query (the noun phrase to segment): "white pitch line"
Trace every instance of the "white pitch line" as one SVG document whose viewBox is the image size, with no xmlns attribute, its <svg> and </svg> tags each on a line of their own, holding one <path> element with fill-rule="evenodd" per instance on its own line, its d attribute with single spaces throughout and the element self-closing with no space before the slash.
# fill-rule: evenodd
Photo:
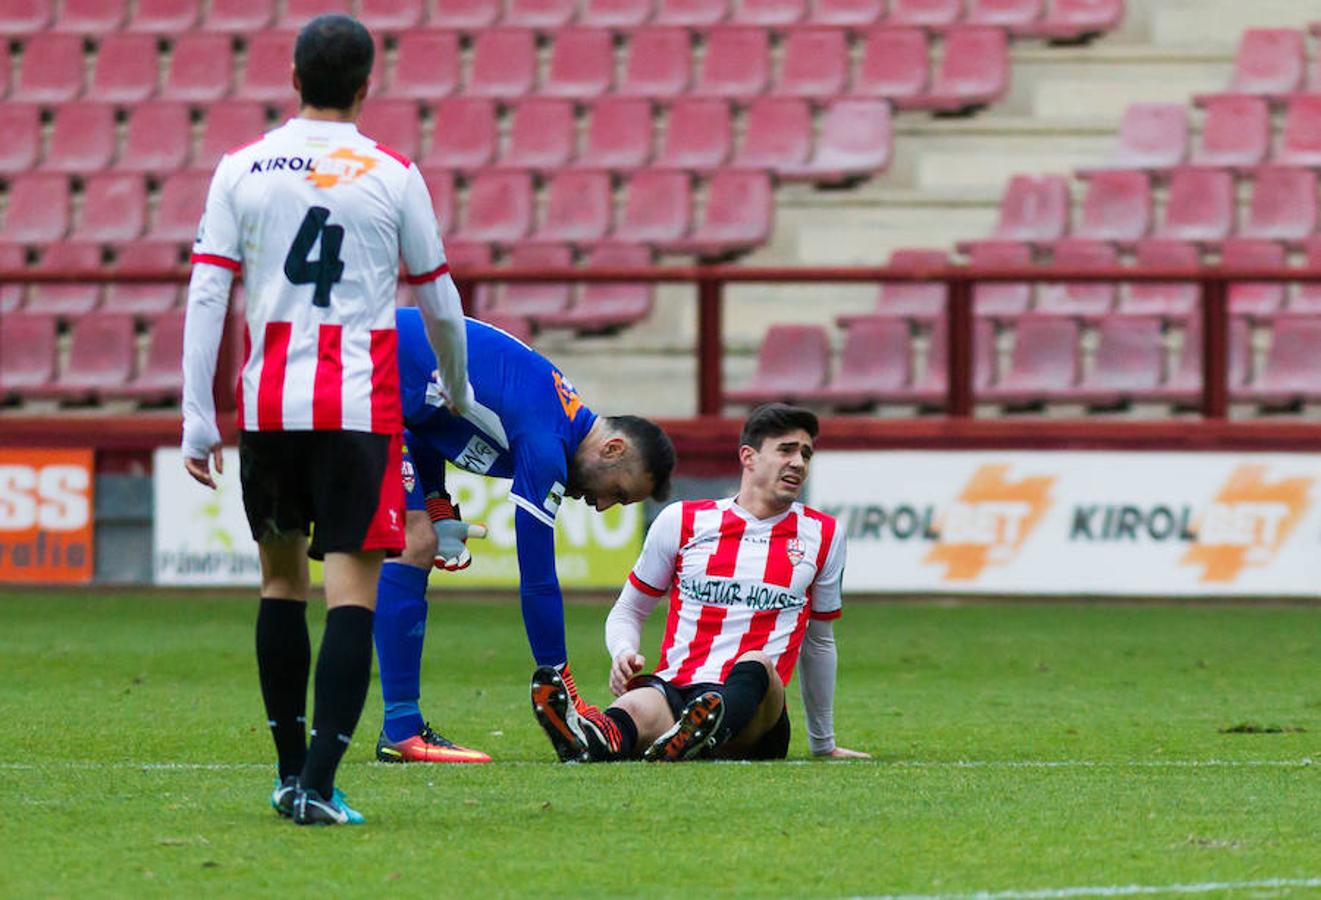
<svg viewBox="0 0 1321 900">
<path fill-rule="evenodd" d="M 1254 890 L 1280 888 L 1310 888 L 1321 887 L 1321 877 L 1299 879 L 1278 878 L 1252 881 L 1195 883 L 1191 884 L 1090 886 L 1020 890 L 985 891 L 956 894 L 919 894 L 885 895 L 870 898 L 866 900 L 1059 900 L 1078 897 L 1115 897 L 1168 894 L 1197 894 L 1221 891 Z"/>
</svg>

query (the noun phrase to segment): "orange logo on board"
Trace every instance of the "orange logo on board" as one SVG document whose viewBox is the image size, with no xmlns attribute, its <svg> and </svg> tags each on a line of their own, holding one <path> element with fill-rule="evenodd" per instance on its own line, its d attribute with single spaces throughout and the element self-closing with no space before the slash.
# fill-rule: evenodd
<svg viewBox="0 0 1321 900">
<path fill-rule="evenodd" d="M 326 155 L 316 159 L 306 177 L 312 183 L 319 188 L 331 188 L 343 183 L 352 182 L 373 169 L 378 162 L 375 158 L 359 154 L 348 148 L 339 148 Z"/>
<path fill-rule="evenodd" d="M 1245 567 L 1268 565 L 1311 505 L 1309 497 L 1313 479 L 1305 477 L 1286 478 L 1272 483 L 1265 480 L 1265 467 L 1261 465 L 1241 465 L 1234 470 L 1196 525 L 1196 543 L 1188 549 L 1181 560 L 1181 564 L 1203 566 L 1200 581 L 1225 583 L 1235 581 Z"/>
<path fill-rule="evenodd" d="M 945 581 L 968 581 L 977 579 L 987 565 L 1008 563 L 1014 557 L 1051 505 L 1050 491 L 1057 478 L 1053 476 L 1028 477 L 1017 481 L 1006 480 L 1009 464 L 988 464 L 979 467 L 937 525 L 938 539 L 923 561 L 946 565 Z"/>
<path fill-rule="evenodd" d="M 583 404 L 574 387 L 560 372 L 554 371 L 552 375 L 558 395 L 566 416 L 570 421 L 574 421 Z"/>
</svg>

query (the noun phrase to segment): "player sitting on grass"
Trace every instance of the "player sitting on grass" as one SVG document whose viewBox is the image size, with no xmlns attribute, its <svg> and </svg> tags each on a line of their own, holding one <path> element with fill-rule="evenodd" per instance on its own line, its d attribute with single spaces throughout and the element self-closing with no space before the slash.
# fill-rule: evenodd
<svg viewBox="0 0 1321 900">
<path fill-rule="evenodd" d="M 399 364 L 405 424 L 406 547 L 401 557 L 383 567 L 378 589 L 375 635 L 386 714 L 376 756 L 386 762 L 487 762 L 487 754 L 456 746 L 432 730 L 420 712 L 420 670 L 427 612 L 426 590 L 430 568 L 461 569 L 471 562 L 465 539 L 485 534 L 462 520 L 444 489 L 445 460 L 474 473 L 512 480 L 522 614 L 535 662 L 556 672 L 576 709 L 575 721 L 597 722 L 599 728 L 613 728 L 598 710 L 578 700 L 567 661 L 562 597 L 555 568 L 554 520 L 564 496 L 584 499 L 597 510 L 667 496 L 675 452 L 666 434 L 651 421 L 631 416 L 599 417 L 586 407 L 570 382 L 547 359 L 504 332 L 480 322 L 467 319 L 471 383 L 477 400 L 462 417 L 446 410 L 436 377 L 436 364 L 417 310 L 398 310 Z"/>
<path fill-rule="evenodd" d="M 613 660 L 609 686 L 619 698 L 603 714 L 614 728 L 578 716 L 568 686 L 554 667 L 538 667 L 531 683 L 532 708 L 562 761 L 611 761 L 639 755 L 650 761 L 679 761 L 705 756 L 742 759 L 784 759 L 791 735 L 784 690 L 801 655 L 802 689 L 810 748 L 815 755 L 845 758 L 868 755 L 836 746 L 833 727 L 836 656 L 832 620 L 840 615 L 846 537 L 833 518 L 798 502 L 808 473 L 819 422 L 810 411 L 782 404 L 767 404 L 751 412 L 743 427 L 738 454 L 742 469 L 739 493 L 731 499 L 674 502 L 663 510 L 649 529 L 642 553 L 608 618 L 605 639 Z M 668 592 L 669 610 L 657 668 L 654 674 L 640 674 L 646 660 L 638 652 L 644 620 Z"/>
</svg>

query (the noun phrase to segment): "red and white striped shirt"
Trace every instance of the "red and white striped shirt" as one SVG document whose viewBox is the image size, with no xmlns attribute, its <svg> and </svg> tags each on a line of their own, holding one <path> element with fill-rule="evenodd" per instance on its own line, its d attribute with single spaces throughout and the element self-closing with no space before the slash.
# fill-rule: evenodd
<svg viewBox="0 0 1321 900">
<path fill-rule="evenodd" d="M 678 685 L 725 681 L 739 655 L 757 649 L 774 658 L 780 679 L 787 684 L 794 670 L 809 618 L 831 619 L 840 616 L 842 575 L 846 554 L 844 532 L 833 517 L 796 502 L 784 514 L 758 520 L 731 499 L 686 501 L 668 505 L 651 525 L 640 558 L 630 574 L 631 585 L 654 598 L 669 593 L 669 608 L 656 674 Z"/>
</svg>

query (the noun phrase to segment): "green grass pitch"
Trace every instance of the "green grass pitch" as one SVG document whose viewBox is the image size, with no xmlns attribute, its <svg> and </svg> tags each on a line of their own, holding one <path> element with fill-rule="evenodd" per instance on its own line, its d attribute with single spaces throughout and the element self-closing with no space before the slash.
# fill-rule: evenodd
<svg viewBox="0 0 1321 900">
<path fill-rule="evenodd" d="M 424 672 L 424 709 L 442 731 L 497 758 L 490 766 L 402 767 L 370 761 L 381 710 L 375 687 L 339 781 L 369 822 L 363 828 L 297 829 L 268 809 L 273 753 L 263 720 L 251 647 L 255 602 L 229 598 L 30 591 L 0 595 L 0 896 L 173 896 L 201 891 L 227 896 L 863 896 L 909 894 L 1065 897 L 1081 886 L 1115 897 L 1126 886 L 1190 886 L 1210 896 L 1313 896 L 1321 894 L 1321 765 L 1309 765 L 1321 735 L 1321 611 L 1314 607 L 854 603 L 837 625 L 841 666 L 835 717 L 840 743 L 875 754 L 871 762 L 808 761 L 796 683 L 789 692 L 796 731 L 788 763 L 560 766 L 530 713 L 526 685 L 531 666 L 516 603 L 445 600 L 433 604 Z M 605 700 L 604 605 L 574 601 L 568 606 L 569 644 L 579 684 L 590 699 Z M 655 615 L 646 640 L 654 655 L 661 615 Z M 314 603 L 314 642 L 324 615 Z"/>
</svg>

